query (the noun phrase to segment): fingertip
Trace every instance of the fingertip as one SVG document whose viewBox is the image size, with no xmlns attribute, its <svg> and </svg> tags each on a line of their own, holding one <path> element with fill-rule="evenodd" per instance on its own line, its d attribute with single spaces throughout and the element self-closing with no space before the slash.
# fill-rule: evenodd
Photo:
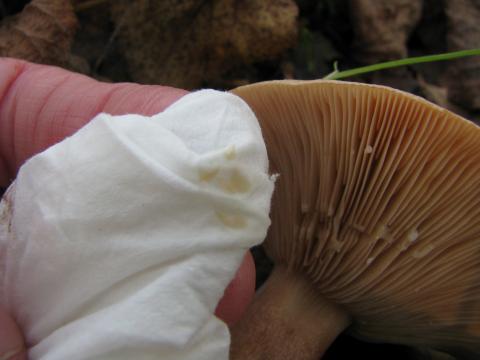
<svg viewBox="0 0 480 360">
<path fill-rule="evenodd" d="M 143 85 L 128 83 L 118 83 L 114 84 L 101 82 L 80 74 L 76 74 L 57 67 L 35 64 L 8 58 L 0 58 L 0 186 L 6 186 L 15 175 L 18 169 L 27 159 L 73 134 L 100 112 L 106 112 L 115 115 L 133 113 L 150 116 L 160 112 L 187 93 L 187 91 L 158 85 Z"/>
<path fill-rule="evenodd" d="M 0 360 L 26 360 L 26 352 L 22 335 L 20 329 L 11 316 L 4 309 L 0 307 Z"/>
<path fill-rule="evenodd" d="M 4 98 L 4 95 L 22 72 L 25 67 L 25 61 L 9 58 L 0 58 L 0 100 Z"/>
<path fill-rule="evenodd" d="M 239 268 L 234 278 L 226 289 L 224 295 L 217 306 L 215 313 L 219 318 L 226 322 L 228 326 L 232 326 L 241 319 L 246 309 L 252 300 L 255 292 L 255 264 L 251 252 L 247 251 Z"/>
</svg>

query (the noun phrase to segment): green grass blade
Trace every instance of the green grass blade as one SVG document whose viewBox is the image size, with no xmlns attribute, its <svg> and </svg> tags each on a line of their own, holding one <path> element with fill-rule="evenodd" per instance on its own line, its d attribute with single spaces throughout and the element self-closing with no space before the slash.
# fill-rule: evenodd
<svg viewBox="0 0 480 360">
<path fill-rule="evenodd" d="M 480 56 L 480 49 L 468 49 L 470 50 L 465 50 L 440 54 L 406 58 L 362 67 L 352 69 L 339 72 L 335 65 L 335 70 L 323 78 L 327 80 L 336 80 L 354 76 L 371 72 L 381 70 L 398 67 L 430 62 L 451 60 L 454 59 L 471 56 Z"/>
</svg>

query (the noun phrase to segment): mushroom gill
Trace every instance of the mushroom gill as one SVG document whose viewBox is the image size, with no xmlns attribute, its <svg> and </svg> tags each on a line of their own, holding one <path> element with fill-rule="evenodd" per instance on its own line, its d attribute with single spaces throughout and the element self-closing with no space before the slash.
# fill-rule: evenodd
<svg viewBox="0 0 480 360">
<path fill-rule="evenodd" d="M 264 246 L 276 265 L 275 270 L 242 322 L 232 329 L 232 359 L 317 359 L 339 333 L 347 327 L 354 336 L 370 341 L 426 346 L 470 358 L 480 357 L 480 127 L 418 97 L 385 87 L 334 81 L 274 81 L 241 87 L 232 91 L 247 102 L 259 120 L 268 151 L 271 173 L 279 175 L 272 201 L 271 226 Z"/>
</svg>

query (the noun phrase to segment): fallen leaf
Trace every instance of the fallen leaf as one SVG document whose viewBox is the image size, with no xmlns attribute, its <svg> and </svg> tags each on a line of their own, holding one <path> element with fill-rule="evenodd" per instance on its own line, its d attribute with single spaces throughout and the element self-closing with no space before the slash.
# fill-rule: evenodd
<svg viewBox="0 0 480 360">
<path fill-rule="evenodd" d="M 80 28 L 76 35 L 75 40 L 72 46 L 72 52 L 82 58 L 88 63 L 90 72 L 86 73 L 100 81 L 106 81 L 127 82 L 131 81 L 127 73 L 127 65 L 123 55 L 119 50 L 116 40 L 118 35 L 112 28 L 112 24 L 110 20 L 110 6 L 108 0 L 86 0 L 84 1 L 75 1 L 75 7 L 77 16 L 80 23 Z"/>
<path fill-rule="evenodd" d="M 450 51 L 469 49 L 476 48 L 480 48 L 480 28 L 479 24 L 480 14 L 480 0 L 448 0 L 446 4 L 447 28 L 447 46 Z M 476 111 L 480 110 L 480 57 L 470 57 L 451 61 L 449 64 L 449 74 L 447 82 L 448 86 L 448 96 L 450 100 L 470 110 Z"/>
<path fill-rule="evenodd" d="M 418 94 L 422 96 L 428 100 L 465 118 L 475 122 L 478 124 L 479 122 L 478 118 L 474 114 L 469 112 L 465 108 L 458 105 L 450 101 L 448 97 L 448 89 L 442 86 L 438 86 L 427 82 L 420 73 L 417 73 L 416 78 L 418 85 Z"/>
<path fill-rule="evenodd" d="M 412 348 L 411 350 L 410 348 L 409 359 L 412 360 L 456 360 L 456 358 L 452 355 L 437 350 L 426 348 Z"/>
<path fill-rule="evenodd" d="M 18 14 L 4 19 L 0 27 L 0 56 L 14 57 L 38 63 L 59 65 L 64 66 L 69 63 L 70 57 L 70 49 L 75 33 L 77 26 L 77 21 L 70 1 L 66 0 L 33 0 Z"/>
<path fill-rule="evenodd" d="M 416 78 L 420 89 L 420 93 L 428 100 L 435 103 L 440 106 L 444 108 L 451 109 L 453 105 L 448 101 L 447 94 L 447 89 L 443 87 L 428 83 L 421 74 L 417 74 Z"/>
<path fill-rule="evenodd" d="M 421 18 L 422 6 L 422 0 L 351 0 L 350 5 L 350 13 L 354 35 L 354 55 L 357 60 L 363 63 L 371 64 L 389 60 L 403 58 L 407 56 L 407 41 L 410 34 Z"/>
<path fill-rule="evenodd" d="M 186 88 L 200 87 L 204 82 L 217 80 L 227 71 L 236 67 L 259 61 L 274 59 L 295 44 L 297 36 L 297 21 L 298 10 L 294 0 L 247 0 L 243 1 L 227 0 L 210 1 L 198 0 L 170 1 L 156 1 L 141 0 L 133 2 L 112 2 L 112 18 L 120 28 L 118 40 L 124 50 L 132 79 L 138 82 L 162 84 Z"/>
</svg>

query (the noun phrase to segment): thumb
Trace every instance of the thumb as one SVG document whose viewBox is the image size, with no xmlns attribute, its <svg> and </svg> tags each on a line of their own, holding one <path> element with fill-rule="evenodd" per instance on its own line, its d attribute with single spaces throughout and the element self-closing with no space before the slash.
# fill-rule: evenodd
<svg viewBox="0 0 480 360">
<path fill-rule="evenodd" d="M 26 354 L 23 339 L 20 331 L 18 327 L 12 318 L 7 313 L 4 308 L 0 307 L 0 360 L 22 360 L 26 359 Z"/>
<path fill-rule="evenodd" d="M 151 86 L 128 83 L 111 84 L 100 82 L 85 76 L 54 67 L 34 64 L 14 59 L 0 58 L 0 187 L 5 187 L 16 174 L 17 170 L 28 158 L 71 135 L 99 113 L 104 112 L 114 115 L 133 113 L 145 115 L 152 115 L 160 112 L 187 92 L 183 90 L 160 86 Z"/>
<path fill-rule="evenodd" d="M 241 264 L 234 278 L 226 289 L 223 297 L 218 304 L 215 313 L 218 317 L 225 321 L 230 327 L 236 324 L 243 316 L 248 305 L 252 301 L 255 292 L 256 272 L 254 260 L 251 252 L 247 251 Z"/>
</svg>

